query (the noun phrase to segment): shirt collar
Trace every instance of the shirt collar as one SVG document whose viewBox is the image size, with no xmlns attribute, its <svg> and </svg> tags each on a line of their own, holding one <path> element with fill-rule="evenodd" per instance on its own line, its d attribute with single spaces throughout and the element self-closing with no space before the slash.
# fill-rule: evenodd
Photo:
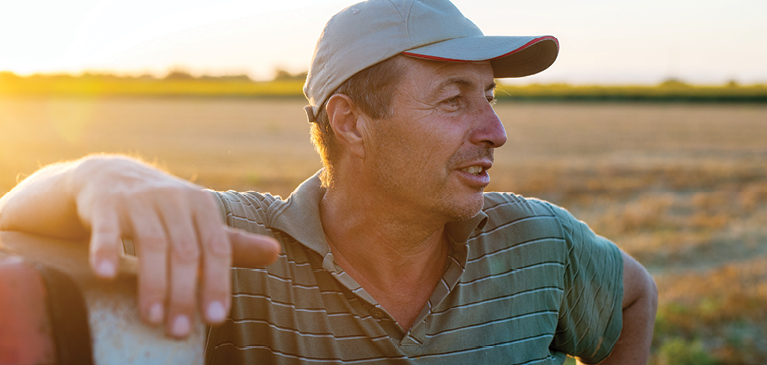
<svg viewBox="0 0 767 365">
<path fill-rule="evenodd" d="M 298 186 L 288 199 L 274 210 L 271 221 L 271 226 L 286 233 L 307 247 L 318 253 L 323 257 L 330 251 L 324 232 L 320 218 L 319 206 L 325 190 L 321 185 L 321 181 L 318 172 Z M 483 228 L 487 221 L 487 215 L 481 211 L 477 215 L 466 220 L 448 222 L 445 226 L 446 232 L 455 244 L 462 246 L 466 243 L 474 230 Z"/>
</svg>

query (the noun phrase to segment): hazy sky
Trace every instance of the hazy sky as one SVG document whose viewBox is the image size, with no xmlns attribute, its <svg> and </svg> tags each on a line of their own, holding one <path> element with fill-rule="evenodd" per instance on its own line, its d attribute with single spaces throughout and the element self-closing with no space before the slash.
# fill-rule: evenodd
<svg viewBox="0 0 767 365">
<path fill-rule="evenodd" d="M 40 72 L 81 72 L 86 69 L 137 74 L 149 72 L 161 75 L 173 66 L 181 66 L 194 73 L 223 74 L 246 73 L 257 79 L 269 79 L 277 66 L 297 73 L 307 68 L 317 38 L 325 22 L 333 13 L 357 1 L 331 0 L 250 1 L 228 0 L 0 0 L 0 69 L 25 74 Z M 527 1 L 501 0 L 454 0 L 455 4 L 488 35 L 553 35 L 559 38 L 561 46 L 559 59 L 549 70 L 519 82 L 622 83 L 656 83 L 668 77 L 675 77 L 697 83 L 722 83 L 731 78 L 743 83 L 767 83 L 767 0 L 579 0 L 545 0 Z"/>
</svg>

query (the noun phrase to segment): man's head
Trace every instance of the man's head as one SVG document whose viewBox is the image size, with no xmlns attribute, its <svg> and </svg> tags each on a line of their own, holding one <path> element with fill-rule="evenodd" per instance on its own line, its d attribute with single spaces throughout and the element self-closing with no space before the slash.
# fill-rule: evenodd
<svg viewBox="0 0 767 365">
<path fill-rule="evenodd" d="M 430 61 L 398 56 L 398 62 L 404 73 L 391 98 L 389 116 L 377 120 L 346 106 L 346 95 L 333 95 L 326 105 L 338 133 L 337 137 L 345 151 L 338 176 L 345 190 L 351 186 L 359 193 L 369 193 L 377 197 L 376 206 L 388 205 L 404 215 L 404 211 L 416 212 L 417 219 L 434 218 L 439 222 L 465 219 L 476 215 L 483 204 L 483 191 L 490 181 L 488 171 L 493 163 L 493 150 L 506 143 L 506 135 L 504 127 L 492 108 L 496 83 L 490 62 L 457 63 Z"/>
<path fill-rule="evenodd" d="M 555 61 L 559 45 L 554 37 L 487 37 L 448 0 L 370 0 L 347 7 L 330 19 L 317 43 L 304 90 L 310 105 L 306 107 L 308 118 L 313 124 L 313 139 L 326 167 L 323 181 L 327 186 L 332 179 L 336 148 L 332 129 L 327 123 L 324 105 L 332 95 L 340 93 L 350 96 L 362 111 L 372 111 L 371 117 L 384 116 L 389 113 L 388 102 L 403 73 L 398 70 L 397 55 L 438 61 L 457 62 L 490 62 L 494 78 L 528 76 L 544 70 Z"/>
</svg>

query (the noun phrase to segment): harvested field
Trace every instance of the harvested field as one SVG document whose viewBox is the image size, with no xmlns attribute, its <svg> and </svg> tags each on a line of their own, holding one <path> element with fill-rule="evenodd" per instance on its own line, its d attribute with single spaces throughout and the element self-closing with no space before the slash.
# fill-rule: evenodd
<svg viewBox="0 0 767 365">
<path fill-rule="evenodd" d="M 565 207 L 646 265 L 657 280 L 660 292 L 660 305 L 653 350 L 653 364 L 758 364 L 767 362 L 767 230 L 767 105 L 745 104 L 560 103 L 501 102 L 495 106 L 508 131 L 508 144 L 497 151 L 490 190 L 511 191 L 548 200 Z M 321 165 L 311 145 L 301 101 L 293 99 L 152 98 L 4 98 L 0 99 L 0 193 L 6 192 L 20 179 L 46 164 L 97 152 L 124 153 L 147 159 L 179 176 L 213 189 L 262 190 L 285 196 Z"/>
</svg>

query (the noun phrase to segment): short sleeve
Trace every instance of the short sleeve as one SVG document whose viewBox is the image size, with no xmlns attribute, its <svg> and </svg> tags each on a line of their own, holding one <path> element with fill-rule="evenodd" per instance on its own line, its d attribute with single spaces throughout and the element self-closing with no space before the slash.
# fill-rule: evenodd
<svg viewBox="0 0 767 365">
<path fill-rule="evenodd" d="M 266 225 L 268 221 L 268 210 L 271 205 L 279 199 L 268 194 L 263 194 L 252 192 L 243 193 L 231 191 L 223 192 L 213 191 L 209 191 L 214 197 L 224 221 L 228 226 L 259 234 L 264 234 L 269 235 L 270 231 Z"/>
<path fill-rule="evenodd" d="M 575 219 L 569 212 L 556 206 L 547 204 L 561 224 L 568 250 L 564 273 L 565 294 L 561 305 L 556 334 L 552 344 L 555 349 L 577 357 L 582 361 L 588 363 L 597 363 L 609 355 L 619 336 L 622 328 L 623 270 L 623 261 L 621 252 L 612 242 L 603 237 L 597 235 L 584 223 Z"/>
</svg>

